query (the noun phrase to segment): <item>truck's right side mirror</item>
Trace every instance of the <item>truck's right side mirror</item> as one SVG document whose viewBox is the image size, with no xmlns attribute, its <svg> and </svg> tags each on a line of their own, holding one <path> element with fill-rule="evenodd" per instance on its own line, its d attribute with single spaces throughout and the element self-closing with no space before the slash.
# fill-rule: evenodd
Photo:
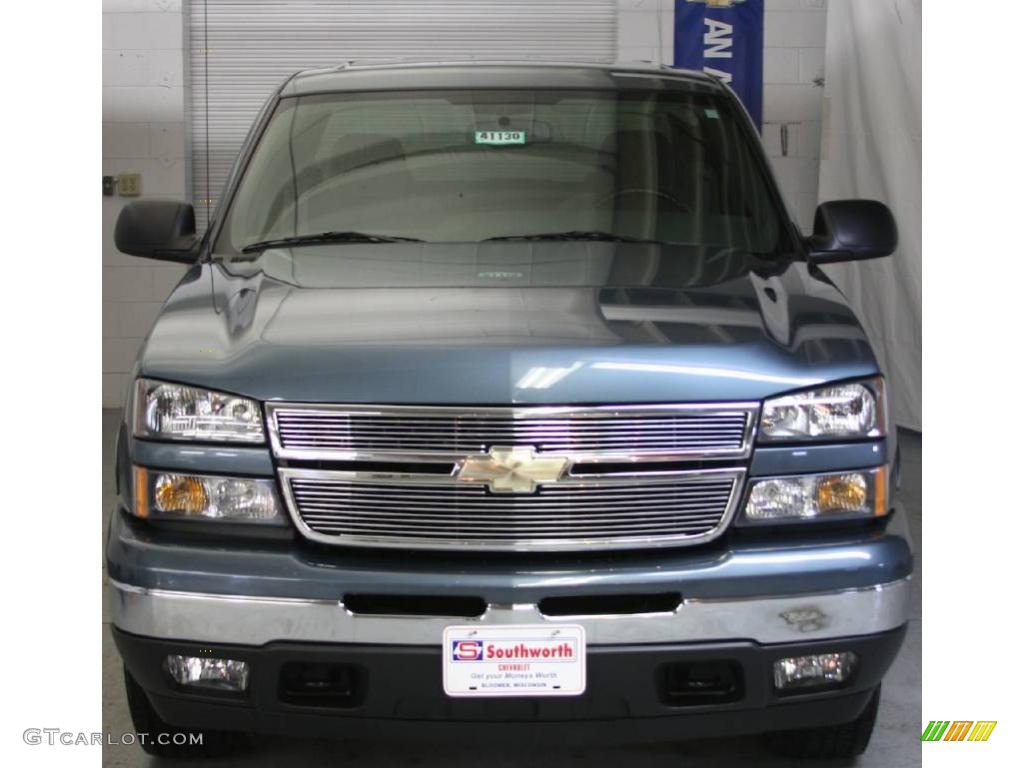
<svg viewBox="0 0 1024 768">
<path fill-rule="evenodd" d="M 192 205 L 182 202 L 163 200 L 139 200 L 127 204 L 121 211 L 114 229 L 114 243 L 119 250 L 126 254 L 154 259 L 190 263 L 197 259 L 193 249 L 197 242 L 194 210 Z"/>
<path fill-rule="evenodd" d="M 813 235 L 805 239 L 808 252 L 808 261 L 815 264 L 823 264 L 885 257 L 892 254 L 898 243 L 898 232 L 895 220 L 889 208 L 879 201 L 855 199 L 825 202 L 818 207 L 815 218 Z"/>
</svg>

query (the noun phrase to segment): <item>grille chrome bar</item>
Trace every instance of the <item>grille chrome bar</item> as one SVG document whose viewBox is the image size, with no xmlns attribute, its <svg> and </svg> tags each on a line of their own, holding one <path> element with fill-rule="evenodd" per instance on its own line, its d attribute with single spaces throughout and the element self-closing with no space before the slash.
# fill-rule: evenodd
<svg viewBox="0 0 1024 768">
<path fill-rule="evenodd" d="M 454 475 L 339 471 L 283 467 L 280 473 L 287 508 L 300 531 L 312 540 L 338 545 L 425 549 L 521 551 L 565 551 L 642 548 L 699 544 L 718 536 L 731 521 L 738 505 L 745 469 L 736 468 L 561 479 L 552 485 L 540 485 L 534 494 L 493 494 L 483 485 L 460 482 Z"/>
<path fill-rule="evenodd" d="M 751 449 L 759 405 L 755 403 L 645 405 L 582 407 L 531 407 L 509 408 L 337 405 L 279 403 L 267 403 L 268 431 L 276 457 L 301 460 L 459 462 L 469 455 L 486 453 L 494 445 L 532 446 L 538 453 L 555 453 L 566 456 L 574 463 L 667 461 L 706 458 L 724 459 L 748 457 Z"/>
</svg>

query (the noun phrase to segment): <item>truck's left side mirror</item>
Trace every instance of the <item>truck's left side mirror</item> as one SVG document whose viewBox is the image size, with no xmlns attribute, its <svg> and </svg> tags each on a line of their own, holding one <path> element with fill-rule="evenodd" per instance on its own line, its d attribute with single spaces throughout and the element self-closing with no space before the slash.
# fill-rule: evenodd
<svg viewBox="0 0 1024 768">
<path fill-rule="evenodd" d="M 181 202 L 165 200 L 140 200 L 129 203 L 122 209 L 114 229 L 114 242 L 116 247 L 124 253 L 145 258 L 190 263 L 196 260 L 194 249 L 197 240 L 193 205 Z"/>
<path fill-rule="evenodd" d="M 806 239 L 809 263 L 821 264 L 877 258 L 891 255 L 898 244 L 898 229 L 892 213 L 884 203 L 871 200 L 841 200 L 822 203 L 816 211 L 813 235 Z"/>
</svg>

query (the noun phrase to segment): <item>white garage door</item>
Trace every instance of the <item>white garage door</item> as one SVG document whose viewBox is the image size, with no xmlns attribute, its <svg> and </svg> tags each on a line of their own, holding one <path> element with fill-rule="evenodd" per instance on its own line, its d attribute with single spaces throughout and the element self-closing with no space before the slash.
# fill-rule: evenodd
<svg viewBox="0 0 1024 768">
<path fill-rule="evenodd" d="M 280 0 L 189 0 L 192 182 L 198 225 L 202 230 L 229 174 L 230 167 L 252 120 L 271 91 L 292 72 L 309 67 L 333 66 L 349 60 L 368 61 L 398 58 L 446 60 L 485 59 L 614 60 L 616 41 L 616 0 Z"/>
</svg>

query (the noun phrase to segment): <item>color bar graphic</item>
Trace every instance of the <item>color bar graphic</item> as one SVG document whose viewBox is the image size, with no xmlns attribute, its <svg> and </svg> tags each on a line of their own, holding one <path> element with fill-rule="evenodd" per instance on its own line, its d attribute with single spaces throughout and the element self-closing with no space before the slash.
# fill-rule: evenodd
<svg viewBox="0 0 1024 768">
<path fill-rule="evenodd" d="M 921 741 L 988 741 L 998 721 L 930 721 L 921 736 Z"/>
</svg>

